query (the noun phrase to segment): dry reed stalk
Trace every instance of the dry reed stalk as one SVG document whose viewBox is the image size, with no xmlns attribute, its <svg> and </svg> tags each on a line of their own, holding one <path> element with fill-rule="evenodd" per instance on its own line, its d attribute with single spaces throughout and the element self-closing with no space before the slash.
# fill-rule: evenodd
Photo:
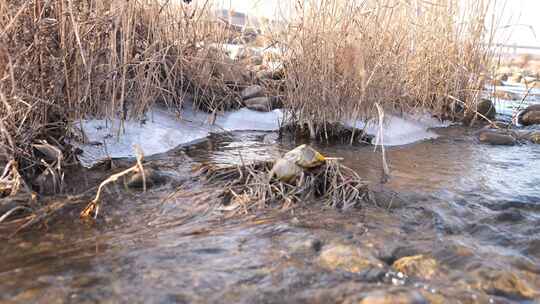
<svg viewBox="0 0 540 304">
<path fill-rule="evenodd" d="M 454 116 L 455 104 L 447 95 L 455 96 L 472 107 L 477 101 L 476 91 L 484 86 L 479 75 L 488 67 L 493 54 L 485 43 L 493 33 L 487 32 L 485 22 L 490 1 L 462 1 L 444 0 L 415 2 L 374 0 L 351 1 L 335 0 L 321 1 L 309 0 L 298 4 L 296 10 L 297 19 L 286 34 L 277 37 L 286 50 L 284 75 L 286 86 L 285 91 L 287 108 L 292 111 L 291 118 L 300 125 L 309 124 L 313 133 L 330 123 L 360 119 L 371 119 L 377 115 L 373 105 L 376 101 L 386 110 L 397 112 L 412 112 L 419 109 L 428 110 L 439 117 L 450 118 Z"/>
<path fill-rule="evenodd" d="M 135 165 L 129 168 L 118 173 L 112 175 L 99 184 L 95 198 L 80 212 L 80 217 L 85 219 L 92 218 L 96 219 L 98 217 L 99 211 L 101 204 L 101 200 L 102 192 L 105 186 L 111 183 L 115 182 L 120 178 L 125 176 L 131 173 L 141 173 L 143 182 L 143 191 L 146 192 L 146 177 L 143 165 L 142 164 L 144 156 L 141 149 L 139 147 L 135 147 L 137 157 L 137 161 Z"/>
<path fill-rule="evenodd" d="M 194 95 L 194 106 L 213 112 L 238 106 L 236 89 L 237 84 L 227 82 L 241 74 L 242 67 L 225 56 L 222 46 L 230 32 L 212 16 L 213 7 L 208 0 L 202 5 L 186 5 L 180 2 L 151 0 L 135 1 L 60 0 L 50 1 L 0 0 L 0 118 L 3 122 L 1 143 L 7 151 L 7 159 L 15 158 L 22 165 L 24 176 L 33 179 L 46 169 L 33 155 L 32 144 L 39 139 L 58 142 L 60 148 L 64 147 L 66 135 L 73 121 L 92 117 L 105 118 L 140 119 L 153 104 L 160 102 L 171 108 L 180 109 L 187 94 Z M 227 78 L 225 74 L 234 69 L 238 70 Z"/>
</svg>

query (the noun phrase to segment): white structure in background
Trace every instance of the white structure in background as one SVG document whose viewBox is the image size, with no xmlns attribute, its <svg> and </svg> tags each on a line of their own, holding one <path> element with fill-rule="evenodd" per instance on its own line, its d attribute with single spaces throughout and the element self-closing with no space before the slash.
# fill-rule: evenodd
<svg viewBox="0 0 540 304">
<path fill-rule="evenodd" d="M 288 20 L 293 12 L 294 6 L 294 1 L 288 0 L 215 0 L 214 2 L 218 8 L 245 14 L 249 17 L 258 18 L 264 17 L 265 18 L 277 20 Z"/>
</svg>

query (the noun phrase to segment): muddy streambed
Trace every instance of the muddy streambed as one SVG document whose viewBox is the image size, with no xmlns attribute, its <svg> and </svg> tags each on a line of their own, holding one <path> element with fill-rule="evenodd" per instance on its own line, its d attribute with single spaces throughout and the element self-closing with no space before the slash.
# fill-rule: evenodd
<svg viewBox="0 0 540 304">
<path fill-rule="evenodd" d="M 345 212 L 323 208 L 315 202 L 305 202 L 303 207 L 290 211 L 270 210 L 230 218 L 214 208 L 216 195 L 191 178 L 192 167 L 204 162 L 222 164 L 271 158 L 292 147 L 294 143 L 278 141 L 275 133 L 249 132 L 215 135 L 197 144 L 152 157 L 152 164 L 174 175 L 174 182 L 150 190 L 146 193 L 125 191 L 121 186 L 110 187 L 100 219 L 96 224 L 81 223 L 76 215 L 50 226 L 46 232 L 33 232 L 22 234 L 0 244 L 0 300 L 5 302 L 74 303 L 321 303 L 375 303 L 376 298 L 386 298 L 390 304 L 400 299 L 407 303 L 532 303 L 540 300 L 540 150 L 537 145 L 521 145 L 509 147 L 481 145 L 474 142 L 473 131 L 457 127 L 436 130 L 440 137 L 434 140 L 387 149 L 393 177 L 383 186 L 386 199 L 392 199 L 393 208 L 389 210 L 373 206 Z M 343 157 L 345 163 L 374 184 L 379 183 L 381 172 L 380 154 L 371 147 L 334 146 L 315 146 L 327 155 Z"/>
</svg>

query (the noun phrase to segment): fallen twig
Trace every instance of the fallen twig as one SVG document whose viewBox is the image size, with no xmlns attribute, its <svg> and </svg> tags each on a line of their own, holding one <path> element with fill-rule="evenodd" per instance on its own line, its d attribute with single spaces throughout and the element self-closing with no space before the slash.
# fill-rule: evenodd
<svg viewBox="0 0 540 304">
<path fill-rule="evenodd" d="M 142 165 L 143 155 L 139 147 L 135 147 L 137 155 L 137 163 L 133 166 L 121 172 L 112 175 L 101 183 L 98 188 L 95 198 L 90 202 L 80 214 L 80 218 L 88 218 L 92 217 L 96 219 L 98 215 L 100 207 L 101 195 L 104 188 L 107 184 L 117 181 L 121 177 L 128 175 L 126 174 L 141 172 L 143 179 L 143 183 L 144 191 L 146 191 L 146 181 L 144 173 L 144 169 Z"/>
</svg>

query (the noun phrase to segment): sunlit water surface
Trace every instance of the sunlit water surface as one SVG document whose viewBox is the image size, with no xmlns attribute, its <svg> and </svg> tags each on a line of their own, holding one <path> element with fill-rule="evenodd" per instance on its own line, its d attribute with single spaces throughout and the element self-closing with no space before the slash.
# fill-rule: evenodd
<svg viewBox="0 0 540 304">
<path fill-rule="evenodd" d="M 0 244 L 0 299 L 10 302 L 71 303 L 240 303 L 337 302 L 375 290 L 389 290 L 399 287 L 427 292 L 441 297 L 447 302 L 535 303 L 533 299 L 524 299 L 479 288 L 494 278 L 490 274 L 506 271 L 512 273 L 538 293 L 540 285 L 540 149 L 538 145 L 495 146 L 481 145 L 475 141 L 473 131 L 458 127 L 435 130 L 441 136 L 434 140 L 387 149 L 392 178 L 383 186 L 378 185 L 381 178 L 381 153 L 368 146 L 322 145 L 314 146 L 326 155 L 344 158 L 345 164 L 370 181 L 373 187 L 397 194 L 396 208 L 391 210 L 373 207 L 343 212 L 323 208 L 316 202 L 307 202 L 294 211 L 269 210 L 230 219 L 212 208 L 217 204 L 214 192 L 192 178 L 192 168 L 199 163 L 234 164 L 256 160 L 270 160 L 297 143 L 279 141 L 275 133 L 245 132 L 216 135 L 198 144 L 154 157 L 151 162 L 176 175 L 175 182 L 142 193 L 134 191 L 129 194 L 120 186 L 110 188 L 97 224 L 81 223 L 76 215 L 50 226 L 48 230 L 23 234 Z M 338 243 L 352 244 L 367 251 L 388 265 L 389 274 L 392 261 L 406 255 L 427 254 L 436 258 L 443 272 L 429 280 L 410 278 L 397 282 L 388 278 L 388 274 L 369 276 L 324 268 L 316 262 L 321 248 Z M 178 187 L 184 190 L 172 195 Z"/>
</svg>

